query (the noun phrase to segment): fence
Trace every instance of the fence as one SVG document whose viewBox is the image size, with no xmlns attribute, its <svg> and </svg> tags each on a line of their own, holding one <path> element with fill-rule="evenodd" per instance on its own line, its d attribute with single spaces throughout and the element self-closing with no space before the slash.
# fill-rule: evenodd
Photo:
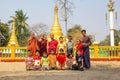
<svg viewBox="0 0 120 80">
<path fill-rule="evenodd" d="M 120 60 L 120 46 L 104 46 L 92 45 L 94 46 L 90 46 L 90 56 L 91 60 Z M 24 59 L 27 54 L 27 47 L 18 47 L 12 46 L 10 47 L 0 47 L 0 60 L 3 61 L 24 61 Z"/>
</svg>

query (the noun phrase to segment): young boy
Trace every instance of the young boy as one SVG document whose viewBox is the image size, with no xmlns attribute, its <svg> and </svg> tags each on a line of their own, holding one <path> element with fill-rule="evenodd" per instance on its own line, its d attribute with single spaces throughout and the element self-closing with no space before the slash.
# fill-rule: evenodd
<svg viewBox="0 0 120 80">
<path fill-rule="evenodd" d="M 40 62 L 41 58 L 39 54 L 39 52 L 40 51 L 36 50 L 36 56 L 34 56 L 34 64 L 33 69 L 36 70 L 41 70 L 41 63 Z"/>
<path fill-rule="evenodd" d="M 57 57 L 58 65 L 58 69 L 61 70 L 65 70 L 66 66 L 65 68 L 66 56 L 63 49 L 60 49 L 60 52 Z"/>
<path fill-rule="evenodd" d="M 83 71 L 84 70 L 83 67 L 83 55 L 80 50 L 77 51 L 76 60 L 76 65 L 75 63 L 72 67 L 73 70 L 79 70 Z"/>
<path fill-rule="evenodd" d="M 57 61 L 55 53 L 54 55 L 54 51 L 53 48 L 50 52 L 49 56 L 48 56 L 50 63 L 50 68 L 51 70 L 55 70 L 56 68 L 56 63 Z"/>
<path fill-rule="evenodd" d="M 32 70 L 33 68 L 34 62 L 33 64 L 34 60 L 32 56 L 32 54 L 30 50 L 28 50 L 28 56 L 25 58 L 26 70 Z"/>
<path fill-rule="evenodd" d="M 42 60 L 41 58 L 42 70 L 49 70 L 49 66 L 50 62 L 46 52 L 44 52 L 43 55 Z"/>
<path fill-rule="evenodd" d="M 68 36 L 67 49 L 67 55 L 72 54 L 73 54 L 73 45 L 74 47 L 73 43 L 72 38 L 71 36 Z"/>
</svg>

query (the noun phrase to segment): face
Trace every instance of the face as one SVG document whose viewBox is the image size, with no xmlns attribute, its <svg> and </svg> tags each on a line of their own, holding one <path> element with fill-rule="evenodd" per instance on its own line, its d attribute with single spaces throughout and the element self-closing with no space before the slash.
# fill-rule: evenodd
<svg viewBox="0 0 120 80">
<path fill-rule="evenodd" d="M 32 56 L 32 55 L 31 51 L 28 51 L 28 56 Z"/>
<path fill-rule="evenodd" d="M 39 52 L 36 52 L 36 55 L 39 56 Z"/>
<path fill-rule="evenodd" d="M 62 42 L 63 42 L 63 38 L 59 38 L 59 41 Z"/>
<path fill-rule="evenodd" d="M 77 53 L 79 56 L 81 53 L 79 49 Z"/>
<path fill-rule="evenodd" d="M 54 51 L 52 49 L 51 54 L 54 54 Z"/>
<path fill-rule="evenodd" d="M 71 41 L 73 39 L 70 37 L 68 37 L 68 40 Z"/>
<path fill-rule="evenodd" d="M 35 37 L 35 35 L 32 31 L 31 33 L 31 37 Z"/>
<path fill-rule="evenodd" d="M 54 39 L 54 34 L 50 34 L 50 38 L 53 39 Z"/>
<path fill-rule="evenodd" d="M 68 57 L 71 58 L 73 57 L 72 54 Z"/>
<path fill-rule="evenodd" d="M 46 57 L 47 55 L 48 54 L 44 53 L 43 56 Z"/>
<path fill-rule="evenodd" d="M 40 38 L 44 39 L 44 34 L 40 34 Z"/>
<path fill-rule="evenodd" d="M 83 36 L 86 36 L 86 32 L 84 30 L 82 33 Z"/>
</svg>

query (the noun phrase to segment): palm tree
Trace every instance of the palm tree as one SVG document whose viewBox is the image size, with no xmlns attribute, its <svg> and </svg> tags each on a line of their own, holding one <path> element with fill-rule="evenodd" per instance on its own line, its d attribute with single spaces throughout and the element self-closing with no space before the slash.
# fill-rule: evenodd
<svg viewBox="0 0 120 80">
<path fill-rule="evenodd" d="M 27 25 L 26 20 L 29 18 L 26 16 L 26 12 L 24 15 L 24 12 L 21 10 L 17 10 L 19 11 L 15 11 L 15 16 L 11 16 L 12 18 L 16 20 L 16 25 L 15 23 L 16 27 L 15 25 L 16 29 L 16 34 L 19 44 L 21 42 L 22 34 L 23 33 L 26 31 L 28 24 Z M 13 20 L 11 20 L 7 23 L 12 23 Z"/>
</svg>

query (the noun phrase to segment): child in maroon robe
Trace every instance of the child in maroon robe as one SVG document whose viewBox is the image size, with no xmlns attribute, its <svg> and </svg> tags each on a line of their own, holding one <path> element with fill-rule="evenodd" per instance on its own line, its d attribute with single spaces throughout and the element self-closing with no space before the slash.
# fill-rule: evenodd
<svg viewBox="0 0 120 80">
<path fill-rule="evenodd" d="M 60 52 L 57 57 L 58 65 L 58 69 L 61 70 L 65 70 L 65 68 L 66 56 L 63 49 L 60 49 Z"/>
</svg>

